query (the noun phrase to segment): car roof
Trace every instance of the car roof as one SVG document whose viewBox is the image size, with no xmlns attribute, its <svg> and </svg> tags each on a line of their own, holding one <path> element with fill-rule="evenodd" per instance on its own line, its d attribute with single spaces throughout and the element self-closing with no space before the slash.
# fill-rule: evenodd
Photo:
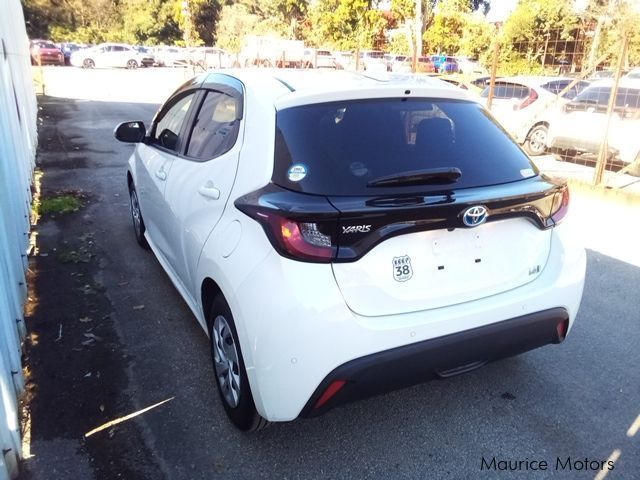
<svg viewBox="0 0 640 480">
<path fill-rule="evenodd" d="M 546 76 L 530 76 L 518 75 L 520 76 L 504 77 L 500 77 L 496 78 L 496 81 L 505 82 L 519 83 L 526 86 L 532 87 L 536 86 L 540 86 L 549 82 L 556 81 L 572 81 L 575 79 L 570 77 Z"/>
<path fill-rule="evenodd" d="M 268 95 L 277 109 L 308 104 L 355 99 L 403 97 L 430 97 L 459 100 L 478 101 L 465 91 L 438 79 L 422 75 L 381 73 L 377 75 L 335 70 L 265 69 L 230 69 L 223 72 L 236 78 L 248 88 L 253 88 L 263 95 Z M 215 81 L 215 77 L 204 78 L 204 85 L 209 81 Z"/>
<path fill-rule="evenodd" d="M 640 78 L 633 78 L 621 77 L 619 81 L 618 88 L 631 88 L 640 89 Z M 599 87 L 612 87 L 614 83 L 614 79 L 601 79 L 603 80 L 594 81 L 590 84 L 588 88 Z"/>
</svg>

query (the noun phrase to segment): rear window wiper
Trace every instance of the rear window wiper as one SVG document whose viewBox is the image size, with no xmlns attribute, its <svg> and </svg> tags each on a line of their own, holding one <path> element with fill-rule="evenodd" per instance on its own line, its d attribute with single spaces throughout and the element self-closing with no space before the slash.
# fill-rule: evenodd
<svg viewBox="0 0 640 480">
<path fill-rule="evenodd" d="M 415 185 L 434 184 L 442 184 L 453 183 L 458 180 L 462 173 L 460 169 L 456 167 L 445 167 L 405 172 L 381 177 L 368 182 L 367 187 L 387 187 Z"/>
</svg>

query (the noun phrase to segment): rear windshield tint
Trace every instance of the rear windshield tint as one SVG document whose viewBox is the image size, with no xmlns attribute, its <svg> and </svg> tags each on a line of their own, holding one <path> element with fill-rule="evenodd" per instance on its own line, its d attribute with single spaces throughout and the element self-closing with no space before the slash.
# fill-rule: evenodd
<svg viewBox="0 0 640 480">
<path fill-rule="evenodd" d="M 528 158 L 503 130 L 490 117 L 482 107 L 473 102 L 437 99 L 382 99 L 374 100 L 334 102 L 283 109 L 277 113 L 275 153 L 274 183 L 286 188 L 307 193 L 326 195 L 358 195 L 443 190 L 443 185 L 398 186 L 392 187 L 368 187 L 367 183 L 382 176 L 399 174 L 411 171 L 456 166 L 463 173 L 456 183 L 446 185 L 444 189 L 478 187 L 518 181 L 535 175 L 535 168 Z"/>
</svg>

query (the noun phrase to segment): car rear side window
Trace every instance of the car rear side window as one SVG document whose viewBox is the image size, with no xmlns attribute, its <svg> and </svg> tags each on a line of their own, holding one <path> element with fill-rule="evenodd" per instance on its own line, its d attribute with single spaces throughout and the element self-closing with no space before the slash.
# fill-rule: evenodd
<svg viewBox="0 0 640 480">
<path fill-rule="evenodd" d="M 640 89 L 624 88 L 619 88 L 616 97 L 616 107 L 626 109 L 636 109 L 640 108 Z"/>
<path fill-rule="evenodd" d="M 542 84 L 542 88 L 552 93 L 557 95 L 567 87 L 567 86 L 574 81 L 569 79 L 562 80 L 551 81 L 543 85 Z M 563 94 L 563 97 L 570 100 L 574 98 L 584 89 L 589 86 L 589 82 L 581 81 L 577 81 L 568 91 Z"/>
<path fill-rule="evenodd" d="M 494 89 L 494 99 L 526 99 L 530 94 L 530 88 L 526 86 L 518 84 L 505 82 L 496 82 Z M 488 97 L 490 86 L 487 86 L 481 94 L 484 98 Z"/>
<path fill-rule="evenodd" d="M 572 103 L 591 105 L 598 106 L 607 106 L 611 92 L 611 87 L 589 87 L 583 91 L 575 97 Z"/>
<path fill-rule="evenodd" d="M 442 190 L 442 185 L 429 185 L 393 187 L 367 187 L 371 180 L 384 176 L 425 169 L 455 167 L 460 169 L 462 174 L 458 181 L 445 188 L 468 188 L 513 182 L 535 175 L 535 169 L 528 158 L 503 130 L 493 121 L 482 107 L 474 102 L 436 99 L 404 99 L 358 100 L 293 107 L 277 112 L 274 183 L 289 189 L 313 194 L 336 195 L 364 195 L 386 193 Z"/>
<path fill-rule="evenodd" d="M 195 158 L 205 160 L 211 159 L 221 155 L 230 150 L 234 145 L 238 135 L 240 120 L 238 120 L 238 99 L 224 93 L 216 91 L 208 91 L 194 123 L 187 150 L 186 155 Z"/>
</svg>

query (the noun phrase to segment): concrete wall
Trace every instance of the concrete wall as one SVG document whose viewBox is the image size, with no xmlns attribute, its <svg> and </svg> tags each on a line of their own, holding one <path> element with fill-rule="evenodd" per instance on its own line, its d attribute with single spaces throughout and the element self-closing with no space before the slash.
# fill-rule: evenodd
<svg viewBox="0 0 640 480">
<path fill-rule="evenodd" d="M 26 332 L 23 315 L 23 308 L 27 293 L 26 281 L 27 255 L 29 240 L 31 201 L 31 188 L 37 142 L 37 105 L 33 86 L 27 38 L 22 8 L 19 0 L 0 0 L 0 268 L 0 450 L 0 479 L 16 477 L 17 473 L 17 461 L 21 454 L 20 426 L 18 420 L 18 398 L 24 388 L 21 361 L 21 343 Z"/>
</svg>

